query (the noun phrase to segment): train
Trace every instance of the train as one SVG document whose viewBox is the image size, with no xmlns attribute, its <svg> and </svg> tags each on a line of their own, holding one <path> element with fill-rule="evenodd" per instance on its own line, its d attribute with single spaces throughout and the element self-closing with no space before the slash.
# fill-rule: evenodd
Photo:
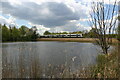
<svg viewBox="0 0 120 80">
<path fill-rule="evenodd" d="M 53 35 L 41 35 L 40 38 L 82 38 L 83 36 L 83 34 L 57 34 Z"/>
</svg>

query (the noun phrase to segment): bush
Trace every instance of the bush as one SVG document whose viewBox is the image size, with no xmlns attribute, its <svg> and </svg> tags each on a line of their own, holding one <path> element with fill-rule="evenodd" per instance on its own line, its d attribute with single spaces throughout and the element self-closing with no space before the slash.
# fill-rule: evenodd
<svg viewBox="0 0 120 80">
<path fill-rule="evenodd" d="M 97 60 L 97 64 L 91 68 L 91 77 L 94 78 L 118 78 L 119 70 L 120 72 L 118 65 L 118 52 L 116 51 L 114 51 L 110 54 L 102 54 L 98 55 Z"/>
</svg>

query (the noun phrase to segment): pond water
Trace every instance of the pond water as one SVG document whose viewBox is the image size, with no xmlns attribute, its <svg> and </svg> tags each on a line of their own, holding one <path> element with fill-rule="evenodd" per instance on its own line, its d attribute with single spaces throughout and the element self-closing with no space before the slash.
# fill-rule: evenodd
<svg viewBox="0 0 120 80">
<path fill-rule="evenodd" d="M 2 43 L 2 64 L 3 68 L 2 72 L 3 74 L 3 78 L 27 78 L 32 77 L 30 78 L 39 77 L 44 77 L 57 74 L 63 72 L 64 69 L 67 68 L 68 68 L 73 72 L 80 68 L 89 66 L 96 63 L 96 57 L 100 52 L 100 50 L 98 46 L 94 45 L 91 43 L 70 42 L 46 42 L 42 41 L 40 42 L 22 42 L 6 43 Z"/>
</svg>

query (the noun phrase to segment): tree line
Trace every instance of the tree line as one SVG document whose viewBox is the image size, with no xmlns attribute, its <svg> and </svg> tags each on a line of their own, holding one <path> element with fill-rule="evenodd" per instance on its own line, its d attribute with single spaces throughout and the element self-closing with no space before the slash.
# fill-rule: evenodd
<svg viewBox="0 0 120 80">
<path fill-rule="evenodd" d="M 82 35 L 86 38 L 98 38 L 98 36 L 95 36 L 100 33 L 96 32 L 98 30 L 96 28 L 92 28 L 89 32 L 86 32 Z M 105 34 L 105 37 L 108 38 L 108 37 L 113 38 L 118 38 L 118 34 L 116 33 L 112 34 Z"/>
<path fill-rule="evenodd" d="M 31 27 L 33 28 L 28 28 L 28 27 L 23 25 L 19 28 L 18 29 L 15 25 L 14 27 L 8 26 L 4 25 L 6 24 L 2 25 L 0 23 L 0 28 L 2 31 L 2 40 L 3 42 L 8 41 L 35 41 L 39 36 L 38 32 L 37 34 L 37 30 L 36 26 Z M 97 38 L 96 34 L 96 30 L 97 29 L 93 28 L 89 31 L 83 31 L 69 32 L 71 33 L 66 32 L 62 32 L 58 33 L 60 32 L 56 33 L 47 31 L 44 32 L 44 35 L 48 35 L 63 34 L 81 34 L 82 32 L 83 36 L 83 37 L 88 38 Z M 116 34 L 106 34 L 106 37 L 117 38 L 119 39 L 117 40 L 120 40 L 120 36 L 119 36 Z M 118 27 L 118 33 L 120 33 L 120 28 L 119 30 L 120 27 Z"/>
<path fill-rule="evenodd" d="M 55 32 L 57 33 L 53 32 L 46 31 L 45 30 L 44 35 L 51 35 L 64 34 L 81 34 L 83 32 L 81 31 L 69 32 L 70 33 L 66 32 Z"/>
<path fill-rule="evenodd" d="M 93 28 L 89 31 L 85 30 L 83 31 L 69 32 L 70 33 L 66 32 L 57 32 L 57 33 L 46 31 L 45 30 L 44 35 L 51 35 L 64 34 L 83 34 L 83 37 L 86 38 L 97 38 L 96 34 L 99 34 L 97 33 L 96 32 L 97 29 L 95 28 Z M 106 37 L 117 38 L 119 36 L 116 34 L 106 34 Z"/>
<path fill-rule="evenodd" d="M 36 26 L 34 26 L 31 28 L 29 28 L 23 25 L 19 28 L 18 29 L 15 25 L 14 27 L 8 26 L 4 25 L 6 24 L 2 25 L 0 23 L 0 29 L 2 30 L 1 34 L 2 32 L 2 42 L 13 41 L 34 41 L 38 38 L 39 34 L 38 35 Z"/>
</svg>

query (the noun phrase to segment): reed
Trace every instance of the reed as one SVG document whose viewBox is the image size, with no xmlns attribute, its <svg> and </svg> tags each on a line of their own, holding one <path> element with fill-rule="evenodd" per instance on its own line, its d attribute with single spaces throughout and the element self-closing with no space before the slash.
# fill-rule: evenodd
<svg viewBox="0 0 120 80">
<path fill-rule="evenodd" d="M 5 54 L 2 55 L 4 55 L 3 60 L 3 64 L 2 77 L 5 78 L 118 78 L 120 69 L 119 70 L 118 61 L 118 53 L 119 53 L 116 49 L 114 50 L 110 53 L 106 55 L 107 54 L 102 54 L 98 55 L 97 59 L 97 63 L 98 64 L 87 67 L 85 67 L 75 70 L 77 71 L 72 71 L 71 67 L 70 66 L 70 65 L 75 62 L 73 61 L 69 61 L 70 63 L 68 64 L 67 58 L 66 56 L 66 60 L 65 64 L 53 66 L 53 65 L 49 63 L 47 66 L 43 67 L 43 65 L 41 65 L 40 61 L 39 56 L 35 56 L 38 54 L 33 53 L 35 54 L 29 54 L 28 57 L 29 57 L 28 60 L 30 61 L 26 61 L 25 54 L 22 54 L 25 52 L 21 52 L 19 55 L 19 59 L 14 64 L 14 59 L 11 59 L 11 63 L 7 57 L 9 55 Z M 14 68 L 14 65 L 17 65 L 18 63 L 18 68 L 17 66 L 15 70 Z M 22 51 L 21 48 L 20 51 Z M 26 66 L 27 63 L 27 68 Z M 30 62 L 32 63 L 29 63 Z"/>
</svg>

